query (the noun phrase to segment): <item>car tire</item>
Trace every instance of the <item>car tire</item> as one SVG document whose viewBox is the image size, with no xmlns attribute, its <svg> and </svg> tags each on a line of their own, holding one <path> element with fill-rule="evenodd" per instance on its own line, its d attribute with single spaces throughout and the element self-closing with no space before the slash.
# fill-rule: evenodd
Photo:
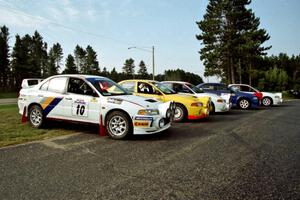
<svg viewBox="0 0 300 200">
<path fill-rule="evenodd" d="M 268 107 L 272 105 L 272 99 L 269 97 L 264 97 L 262 100 L 262 105 L 266 107 Z"/>
<path fill-rule="evenodd" d="M 42 108 L 38 105 L 34 105 L 30 107 L 28 114 L 28 118 L 31 126 L 35 128 L 42 128 L 44 124 L 44 120 L 45 121 Z"/>
<path fill-rule="evenodd" d="M 107 117 L 106 124 L 106 128 L 108 133 L 111 138 L 116 139 L 124 139 L 128 137 L 132 134 L 133 130 L 133 126 L 131 120 L 128 115 L 123 112 L 119 111 L 112 111 Z"/>
<path fill-rule="evenodd" d="M 244 110 L 249 109 L 251 105 L 250 101 L 247 99 L 243 98 L 239 100 L 238 103 L 239 108 L 243 109 Z"/>
<path fill-rule="evenodd" d="M 181 104 L 176 103 L 175 112 L 174 111 L 174 116 L 173 120 L 176 122 L 181 122 L 185 120 L 187 115 L 187 111 L 185 107 Z"/>
</svg>

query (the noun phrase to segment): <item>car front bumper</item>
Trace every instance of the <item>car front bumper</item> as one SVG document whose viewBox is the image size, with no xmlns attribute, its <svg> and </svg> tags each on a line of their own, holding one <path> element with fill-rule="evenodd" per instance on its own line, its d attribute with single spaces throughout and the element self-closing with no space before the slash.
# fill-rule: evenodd
<svg viewBox="0 0 300 200">
<path fill-rule="evenodd" d="M 135 116 L 133 122 L 134 129 L 133 134 L 136 135 L 154 134 L 155 133 L 161 132 L 167 129 L 171 126 L 172 122 L 172 116 L 168 119 L 169 118 L 164 118 L 160 116 Z M 163 124 L 162 122 L 163 120 Z"/>
<path fill-rule="evenodd" d="M 204 107 L 200 109 L 199 108 L 197 109 L 191 109 L 191 110 L 188 114 L 188 118 L 189 120 L 193 120 L 200 119 L 208 117 L 210 113 L 210 109 L 208 107 Z"/>
</svg>

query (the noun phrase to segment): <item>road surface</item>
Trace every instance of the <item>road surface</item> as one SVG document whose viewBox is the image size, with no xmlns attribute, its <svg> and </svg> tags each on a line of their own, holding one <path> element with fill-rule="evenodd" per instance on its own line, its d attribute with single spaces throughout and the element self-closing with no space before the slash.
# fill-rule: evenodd
<svg viewBox="0 0 300 200">
<path fill-rule="evenodd" d="M 5 99 L 0 99 L 0 105 L 16 104 L 17 104 L 17 98 L 3 98 Z"/>
<path fill-rule="evenodd" d="M 0 149 L 0 199 L 114 199 L 203 199 L 300 199 L 300 101 L 292 101 L 279 106 L 265 109 L 244 111 L 238 110 L 233 110 L 229 113 L 212 116 L 208 119 L 195 122 L 175 124 L 171 129 L 161 134 L 135 137 L 125 141 L 118 141 L 112 140 L 107 137 L 98 137 L 97 133 L 87 132 L 10 147 Z"/>
</svg>

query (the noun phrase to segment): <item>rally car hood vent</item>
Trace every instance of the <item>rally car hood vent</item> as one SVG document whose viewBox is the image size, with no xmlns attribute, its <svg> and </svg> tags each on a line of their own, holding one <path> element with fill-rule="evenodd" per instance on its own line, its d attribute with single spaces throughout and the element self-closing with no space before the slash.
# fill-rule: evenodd
<svg viewBox="0 0 300 200">
<path fill-rule="evenodd" d="M 158 102 L 154 99 L 146 99 L 145 101 L 152 103 Z"/>
</svg>

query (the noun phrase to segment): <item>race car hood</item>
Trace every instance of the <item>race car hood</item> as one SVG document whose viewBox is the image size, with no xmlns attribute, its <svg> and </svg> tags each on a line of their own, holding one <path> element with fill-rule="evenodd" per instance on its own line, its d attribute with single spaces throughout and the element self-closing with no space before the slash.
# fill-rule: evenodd
<svg viewBox="0 0 300 200">
<path fill-rule="evenodd" d="M 202 103 L 204 107 L 208 107 L 209 104 L 211 100 L 210 96 L 208 94 L 201 96 L 197 96 L 196 94 L 180 93 L 176 93 L 178 94 L 167 95 L 165 96 L 169 99 L 167 100 L 172 100 L 180 102 L 181 101 L 183 102 L 188 100 L 191 103 L 196 102 L 200 102 Z"/>
<path fill-rule="evenodd" d="M 121 102 L 124 101 L 128 103 L 136 105 L 142 107 L 146 108 L 150 108 L 157 109 L 158 107 L 162 102 L 155 100 L 157 99 L 151 98 L 147 98 L 139 96 L 131 95 L 123 95 L 121 96 L 113 96 L 107 97 L 107 102 L 109 103 L 113 103 L 117 101 Z"/>
<path fill-rule="evenodd" d="M 165 96 L 166 100 L 173 101 L 181 102 L 182 100 L 183 102 L 186 101 L 194 102 L 198 101 L 198 97 L 194 95 L 184 94 L 176 93 L 178 94 L 166 94 Z"/>
<path fill-rule="evenodd" d="M 153 98 L 149 98 L 132 95 L 124 95 L 120 96 L 117 96 L 107 97 L 107 103 L 117 104 L 121 104 L 124 102 L 138 106 L 141 108 L 148 109 L 158 109 L 161 116 L 164 117 L 165 117 L 168 109 L 171 109 L 171 101 L 168 101 L 164 103 Z"/>
</svg>

